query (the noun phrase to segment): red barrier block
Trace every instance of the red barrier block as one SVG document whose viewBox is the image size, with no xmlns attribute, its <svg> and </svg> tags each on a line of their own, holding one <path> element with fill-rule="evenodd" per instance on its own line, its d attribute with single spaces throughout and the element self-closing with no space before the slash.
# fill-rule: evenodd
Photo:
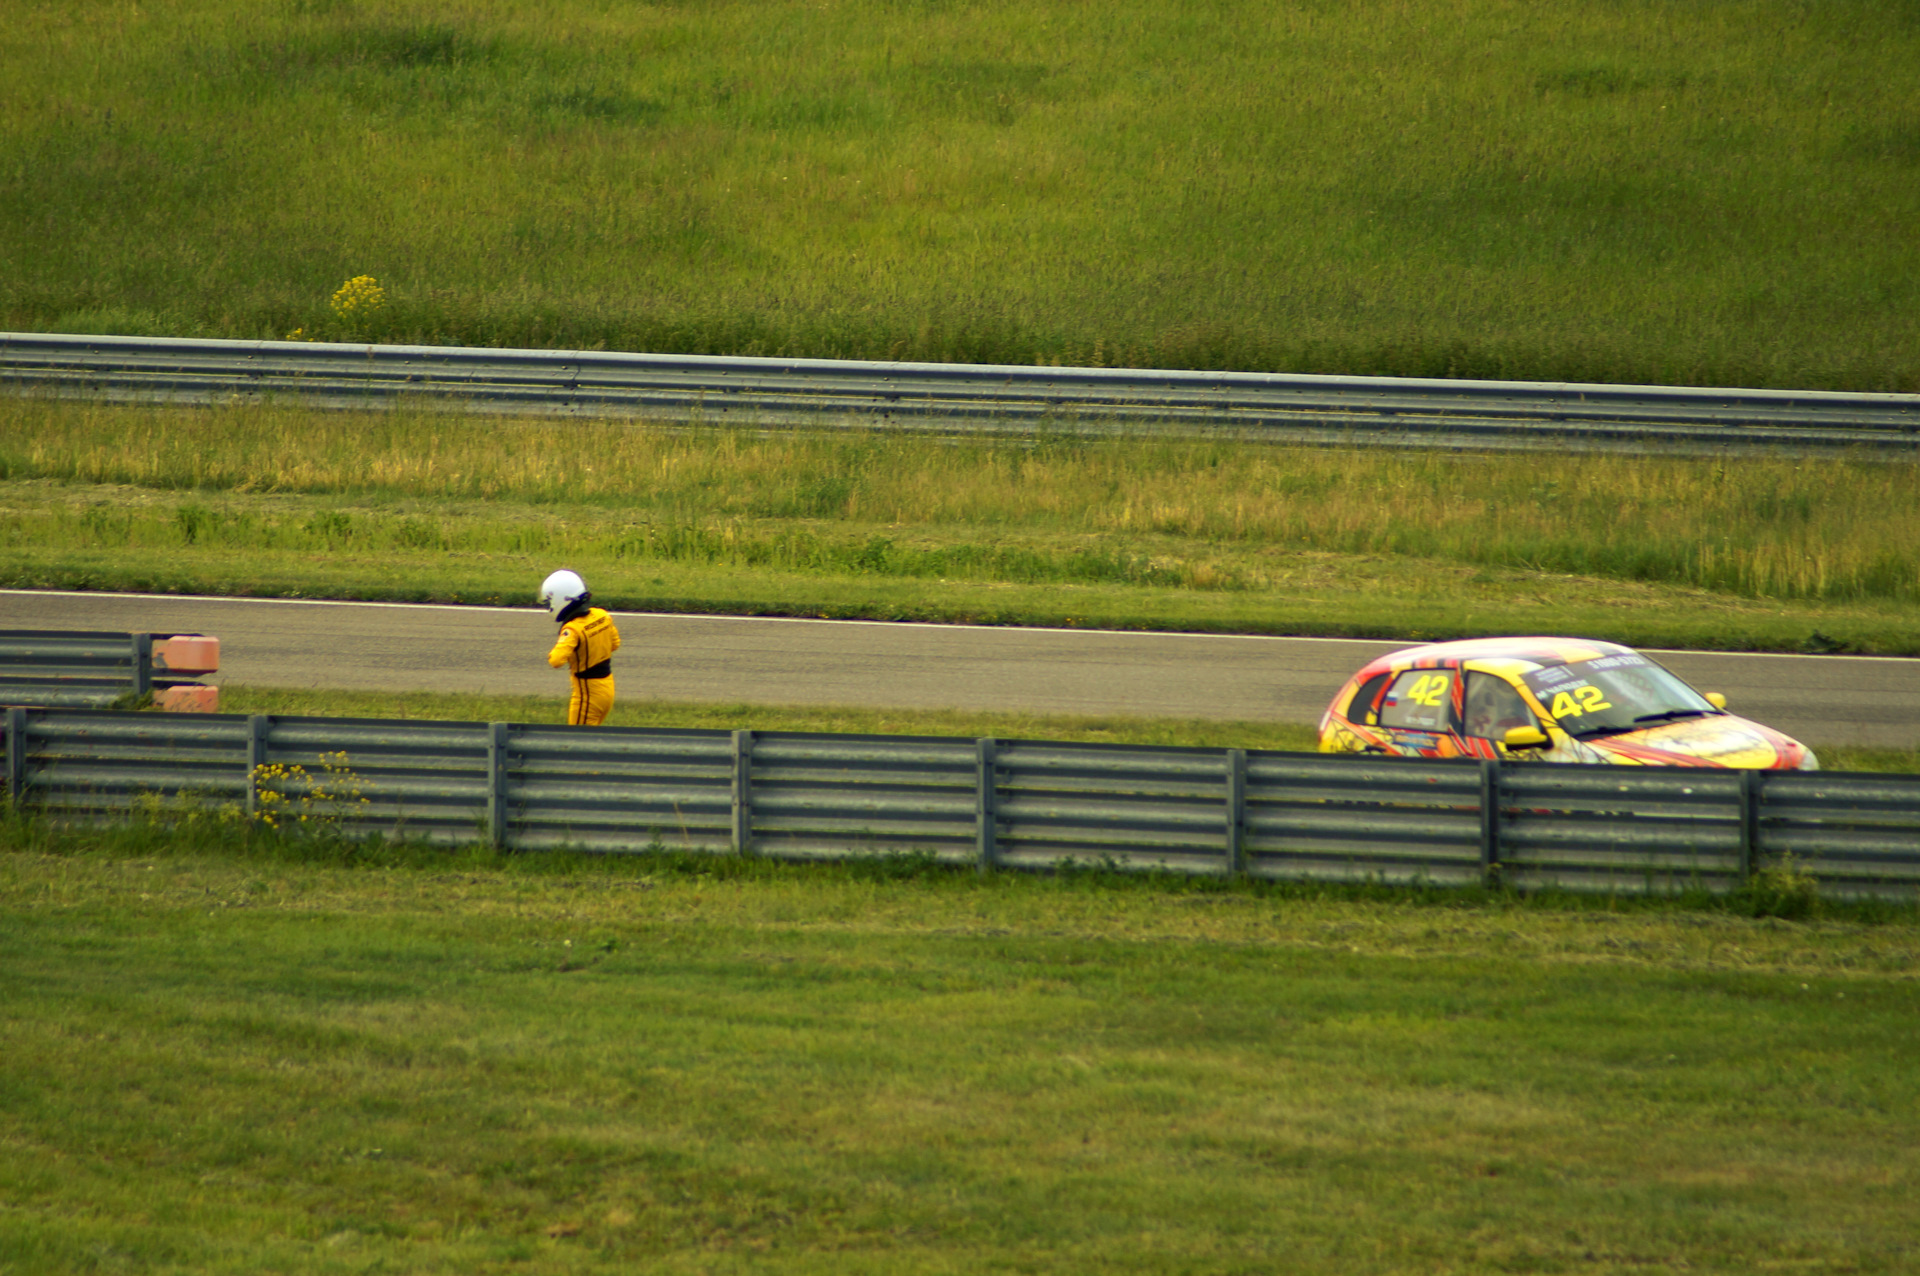
<svg viewBox="0 0 1920 1276">
<path fill-rule="evenodd" d="M 202 685 L 182 685 L 158 689 L 154 694 L 154 707 L 164 712 L 214 713 L 218 711 L 218 687 Z"/>
<path fill-rule="evenodd" d="M 152 666 L 156 671 L 186 675 L 196 675 L 217 672 L 219 663 L 219 638 L 201 635 L 179 635 L 153 643 Z"/>
</svg>

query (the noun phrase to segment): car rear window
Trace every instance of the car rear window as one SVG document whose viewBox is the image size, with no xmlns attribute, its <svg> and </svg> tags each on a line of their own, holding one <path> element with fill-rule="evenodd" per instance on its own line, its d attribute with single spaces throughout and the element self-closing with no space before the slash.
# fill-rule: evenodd
<svg viewBox="0 0 1920 1276">
<path fill-rule="evenodd" d="M 1381 705 L 1380 725 L 1427 731 L 1444 731 L 1449 728 L 1454 674 L 1451 670 L 1426 669 L 1405 671 L 1395 680 Z"/>
<path fill-rule="evenodd" d="M 1383 673 L 1365 681 L 1356 691 L 1346 707 L 1345 716 L 1349 722 L 1364 725 L 1373 725 L 1371 714 L 1373 703 L 1390 675 Z"/>
</svg>

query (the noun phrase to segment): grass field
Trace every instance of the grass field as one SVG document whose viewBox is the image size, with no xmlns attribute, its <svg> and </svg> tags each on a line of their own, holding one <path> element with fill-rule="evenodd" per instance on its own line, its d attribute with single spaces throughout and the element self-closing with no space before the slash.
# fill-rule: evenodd
<svg viewBox="0 0 1920 1276">
<path fill-rule="evenodd" d="M 630 5 L 604 0 L 13 0 L 0 25 L 0 327 L 754 353 L 1919 390 L 1920 26 L 1912 0 L 1659 0 L 1531 5 L 1495 0 L 1163 4 L 802 2 Z M 384 305 L 332 308 L 344 280 L 377 277 Z"/>
<path fill-rule="evenodd" d="M 621 608 L 1418 638 L 1498 632 L 1571 632 L 1653 646 L 1920 653 L 1920 467 L 1871 461 L 1543 454 L 1472 455 L 1139 440 L 954 441 L 881 435 L 660 429 L 641 424 L 570 426 L 425 413 L 325 414 L 274 408 L 187 410 L 0 401 L 0 585 L 518 604 L 562 561 L 584 572 L 602 601 Z"/>
<path fill-rule="evenodd" d="M 1784 921 L 1672 904 L 1215 888 L 1091 877 L 992 879 L 893 865 L 809 868 L 720 861 L 363 857 L 141 831 L 68 836 L 12 822 L 0 830 L 0 1023 L 0 1267 L 11 1271 L 894 1272 L 1907 1271 L 1915 1260 L 1920 924 L 1904 910 Z"/>
<path fill-rule="evenodd" d="M 236 821 L 68 833 L 0 810 L 0 1273 L 77 1272 L 1911 1272 L 1920 1261 L 1920 916 L 1908 907 L 1822 903 L 1790 920 L 1764 896 L 1642 901 L 949 872 L 904 859 L 833 867 L 646 856 L 599 860 L 286 840 Z M 1920 4 L 1915 0 L 1104 4 L 744 0 L 646 5 L 600 0 L 17 0 L 0 7 L 0 328 L 1920 391 Z M 0 585 L 520 603 L 564 560 L 614 607 L 1408 637 L 1547 630 L 1659 645 L 1920 654 L 1918 467 L 1837 461 L 1448 456 L 1059 438 L 1018 445 L 236 409 L 168 412 L 0 400 Z M 622 706 L 656 724 L 1310 747 L 1300 727 L 646 704 Z M 228 689 L 226 711 L 552 720 L 545 701 Z M 1912 753 L 1822 750 L 1830 768 L 1917 769 Z"/>
</svg>

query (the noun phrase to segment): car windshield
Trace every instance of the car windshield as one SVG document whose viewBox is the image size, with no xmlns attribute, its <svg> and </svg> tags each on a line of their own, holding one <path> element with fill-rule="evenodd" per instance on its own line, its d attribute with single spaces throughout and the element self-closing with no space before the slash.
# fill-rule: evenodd
<svg viewBox="0 0 1920 1276">
<path fill-rule="evenodd" d="M 1636 653 L 1627 653 L 1533 671 L 1522 678 L 1548 712 L 1568 734 L 1577 737 L 1646 729 L 1670 722 L 1719 712 L 1703 697 L 1663 667 Z"/>
</svg>

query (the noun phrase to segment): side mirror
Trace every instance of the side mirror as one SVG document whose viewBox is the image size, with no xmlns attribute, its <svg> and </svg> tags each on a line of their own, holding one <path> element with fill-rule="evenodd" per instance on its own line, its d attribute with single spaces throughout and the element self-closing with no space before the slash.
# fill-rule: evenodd
<svg viewBox="0 0 1920 1276">
<path fill-rule="evenodd" d="M 1537 727 L 1522 726 L 1508 729 L 1502 741 L 1508 749 L 1522 749 L 1546 747 L 1550 743 L 1546 734 Z"/>
<path fill-rule="evenodd" d="M 1725 710 L 1727 702 L 1725 695 L 1718 692 L 1708 692 L 1703 696 L 1716 710 Z"/>
</svg>

